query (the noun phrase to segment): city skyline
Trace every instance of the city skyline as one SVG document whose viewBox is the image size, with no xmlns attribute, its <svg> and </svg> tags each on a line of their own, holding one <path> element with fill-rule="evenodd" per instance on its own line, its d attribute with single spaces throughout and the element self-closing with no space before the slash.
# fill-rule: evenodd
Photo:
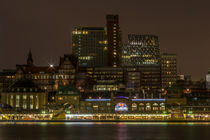
<svg viewBox="0 0 210 140">
<path fill-rule="evenodd" d="M 49 2 L 31 1 L 30 2 L 24 1 L 10 3 L 4 1 L 0 8 L 2 13 L 0 23 L 0 69 L 14 68 L 16 64 L 26 63 L 25 61 L 29 48 L 31 48 L 33 55 L 35 64 L 40 65 L 46 65 L 51 61 L 57 61 L 58 57 L 70 52 L 71 42 L 71 32 L 75 26 L 99 26 L 97 27 L 106 26 L 105 19 L 106 14 L 119 14 L 119 22 L 123 36 L 123 43 L 127 43 L 127 35 L 131 33 L 140 34 L 156 34 L 159 38 L 161 52 L 176 53 L 178 60 L 178 73 L 192 75 L 192 78 L 198 80 L 202 78 L 204 79 L 209 67 L 208 61 L 208 47 L 210 43 L 207 38 L 210 34 L 210 29 L 209 25 L 210 21 L 206 18 L 210 12 L 208 8 L 208 2 L 198 3 L 186 0 L 184 2 L 152 1 L 137 1 L 121 2 L 119 6 L 117 1 L 113 2 L 109 1 L 103 2 L 99 2 L 93 0 L 85 7 L 86 2 L 78 1 L 79 2 L 67 1 L 57 2 L 53 1 Z M 79 5 L 79 8 L 72 6 L 74 5 Z M 84 12 L 88 10 L 88 14 Z M 93 12 L 97 10 L 97 13 Z"/>
<path fill-rule="evenodd" d="M 135 140 L 142 139 L 154 140 L 159 139 L 208 139 L 208 128 L 210 128 L 210 65 L 209 61 L 210 39 L 210 7 L 210 0 L 86 0 L 0 0 L 0 133 L 0 140 L 28 139 L 32 140 L 47 139 L 87 139 L 93 140 L 98 139 L 102 140 L 129 139 Z"/>
</svg>

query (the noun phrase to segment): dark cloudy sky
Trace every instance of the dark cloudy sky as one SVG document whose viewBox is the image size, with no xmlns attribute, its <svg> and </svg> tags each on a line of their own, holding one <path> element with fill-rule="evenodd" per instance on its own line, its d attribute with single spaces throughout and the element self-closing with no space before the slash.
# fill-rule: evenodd
<svg viewBox="0 0 210 140">
<path fill-rule="evenodd" d="M 123 32 L 123 38 L 125 43 L 126 41 L 128 33 L 144 34 L 154 34 L 159 36 L 160 46 L 162 52 L 175 53 L 178 55 L 178 71 L 184 74 L 188 74 L 192 75 L 193 79 L 199 79 L 204 77 L 210 64 L 210 0 L 0 0 L 0 69 L 7 68 L 14 68 L 16 64 L 21 64 L 25 63 L 29 47 L 32 50 L 35 64 L 40 65 L 46 65 L 50 62 L 57 62 L 59 57 L 66 53 L 71 53 L 71 32 L 74 26 L 105 26 L 105 14 L 120 14 L 120 25 Z"/>
</svg>

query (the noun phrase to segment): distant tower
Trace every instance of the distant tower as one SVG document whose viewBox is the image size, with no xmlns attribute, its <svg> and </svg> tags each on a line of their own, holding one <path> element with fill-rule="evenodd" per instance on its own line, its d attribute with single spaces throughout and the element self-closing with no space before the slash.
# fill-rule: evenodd
<svg viewBox="0 0 210 140">
<path fill-rule="evenodd" d="M 27 61 L 27 65 L 32 66 L 33 64 L 33 60 L 31 50 L 30 48 L 28 55 Z"/>
<path fill-rule="evenodd" d="M 176 54 L 172 54 L 164 53 L 161 55 L 161 72 L 162 84 L 162 88 L 166 88 L 171 87 L 175 82 L 176 84 L 177 78 L 177 58 Z"/>
<path fill-rule="evenodd" d="M 210 69 L 209 67 L 208 72 L 206 75 L 206 87 L 209 91 L 210 89 Z"/>
<path fill-rule="evenodd" d="M 117 15 L 107 15 L 106 18 L 107 25 L 106 23 L 107 30 L 108 44 L 108 65 L 112 67 L 118 67 L 120 65 L 121 51 L 121 36 L 119 24 L 119 16 Z"/>
</svg>

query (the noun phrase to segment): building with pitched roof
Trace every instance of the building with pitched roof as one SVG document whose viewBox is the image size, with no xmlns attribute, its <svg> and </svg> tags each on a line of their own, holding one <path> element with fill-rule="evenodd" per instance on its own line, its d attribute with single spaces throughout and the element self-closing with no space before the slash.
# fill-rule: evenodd
<svg viewBox="0 0 210 140">
<path fill-rule="evenodd" d="M 47 98 L 47 92 L 46 92 L 38 87 L 32 80 L 20 80 L 9 86 L 9 88 L 1 93 L 1 102 L 2 104 L 6 104 L 11 106 L 13 111 L 19 111 L 24 112 L 24 111 L 28 113 L 30 111 L 36 112 L 40 112 L 44 108 L 48 101 Z"/>
</svg>

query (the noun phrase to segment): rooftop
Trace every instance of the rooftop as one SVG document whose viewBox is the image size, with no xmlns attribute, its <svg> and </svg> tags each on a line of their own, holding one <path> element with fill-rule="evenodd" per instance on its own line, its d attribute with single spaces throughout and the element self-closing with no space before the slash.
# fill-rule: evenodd
<svg viewBox="0 0 210 140">
<path fill-rule="evenodd" d="M 80 96 L 80 93 L 78 89 L 72 85 L 66 84 L 68 85 L 65 85 L 59 88 L 56 94 L 56 95 L 65 96 Z"/>
</svg>

